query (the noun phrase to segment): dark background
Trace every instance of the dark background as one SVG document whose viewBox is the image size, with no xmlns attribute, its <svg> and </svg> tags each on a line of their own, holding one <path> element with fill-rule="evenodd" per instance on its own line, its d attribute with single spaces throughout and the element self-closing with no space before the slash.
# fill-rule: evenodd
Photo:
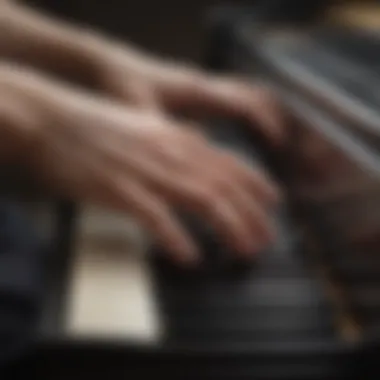
<svg viewBox="0 0 380 380">
<path fill-rule="evenodd" d="M 104 30 L 108 33 L 136 43 L 156 52 L 185 59 L 198 59 L 201 53 L 205 35 L 205 13 L 211 6 L 225 3 L 221 0 L 122 0 L 33 0 L 29 2 L 59 14 L 62 17 L 88 24 Z M 253 1 L 234 0 L 233 4 L 242 4 L 253 3 Z"/>
<path fill-rule="evenodd" d="M 207 34 L 206 25 L 208 24 L 206 16 L 209 10 L 219 5 L 255 5 L 255 10 L 251 8 L 249 12 L 262 20 L 307 24 L 331 4 L 352 1 L 351 0 L 213 0 L 58 0 L 24 0 L 67 19 L 89 25 L 125 40 L 129 40 L 136 44 L 154 52 L 165 55 L 176 56 L 181 59 L 198 60 L 204 51 Z M 246 7 L 242 13 L 248 13 Z"/>
</svg>

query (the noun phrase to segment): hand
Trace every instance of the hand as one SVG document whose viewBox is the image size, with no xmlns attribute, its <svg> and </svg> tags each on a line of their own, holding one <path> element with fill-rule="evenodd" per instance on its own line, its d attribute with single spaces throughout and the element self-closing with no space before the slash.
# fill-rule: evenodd
<svg viewBox="0 0 380 380">
<path fill-rule="evenodd" d="M 28 132 L 30 144 L 25 160 L 34 173 L 56 189 L 76 199 L 99 203 L 132 214 L 179 260 L 188 261 L 197 257 L 197 247 L 171 211 L 173 206 L 197 213 L 213 227 L 233 250 L 242 253 L 254 253 L 270 241 L 273 231 L 266 210 L 277 197 L 275 187 L 259 171 L 253 171 L 238 160 L 220 149 L 213 147 L 203 136 L 187 125 L 180 125 L 170 118 L 122 106 L 104 98 L 92 96 L 52 82 L 35 74 L 22 75 L 19 71 L 8 70 L 3 77 L 6 84 L 5 93 L 18 94 L 25 109 L 29 109 L 34 128 L 17 128 Z M 31 130 L 36 131 L 31 138 Z"/>
<path fill-rule="evenodd" d="M 0 55 L 47 70 L 84 85 L 95 86 L 104 94 L 114 96 L 123 102 L 160 111 L 177 111 L 190 113 L 209 112 L 243 119 L 253 127 L 257 127 L 273 142 L 280 142 L 284 133 L 281 113 L 271 94 L 262 87 L 244 80 L 214 76 L 198 69 L 156 58 L 123 44 L 80 27 L 75 27 L 50 18 L 17 3 L 8 4 L 0 0 Z"/>
<path fill-rule="evenodd" d="M 98 51 L 98 85 L 100 89 L 126 102 L 140 107 L 166 111 L 178 111 L 190 113 L 214 113 L 229 117 L 239 118 L 260 129 L 272 142 L 279 143 L 283 137 L 282 115 L 272 95 L 264 87 L 250 83 L 246 80 L 214 76 L 197 69 L 151 57 L 142 53 L 123 46 L 117 47 L 111 44 L 105 44 Z"/>
<path fill-rule="evenodd" d="M 223 151 L 213 147 L 200 135 L 196 134 L 185 126 L 180 126 L 172 120 L 147 115 L 133 110 L 102 106 L 96 102 L 83 102 L 83 108 L 76 110 L 66 110 L 65 120 L 52 120 L 53 127 L 43 137 L 43 142 L 38 149 L 37 171 L 44 174 L 49 183 L 61 185 L 61 190 L 78 198 L 103 204 L 132 214 L 179 260 L 192 260 L 198 256 L 197 247 L 172 213 L 172 205 L 198 214 L 208 222 L 234 251 L 244 254 L 254 254 L 270 241 L 273 232 L 265 207 L 275 200 L 276 194 L 269 182 L 258 172 L 253 172 L 243 164 Z"/>
</svg>

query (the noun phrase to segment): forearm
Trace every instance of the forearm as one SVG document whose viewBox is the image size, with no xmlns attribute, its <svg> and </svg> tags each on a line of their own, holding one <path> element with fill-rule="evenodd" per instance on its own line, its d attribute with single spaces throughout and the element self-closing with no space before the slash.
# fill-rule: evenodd
<svg viewBox="0 0 380 380">
<path fill-rule="evenodd" d="M 41 14 L 22 5 L 4 0 L 0 0 L 0 57 L 17 61 L 35 66 L 87 84 L 92 83 L 97 70 L 98 61 L 105 41 L 84 28 L 75 28 Z"/>
</svg>

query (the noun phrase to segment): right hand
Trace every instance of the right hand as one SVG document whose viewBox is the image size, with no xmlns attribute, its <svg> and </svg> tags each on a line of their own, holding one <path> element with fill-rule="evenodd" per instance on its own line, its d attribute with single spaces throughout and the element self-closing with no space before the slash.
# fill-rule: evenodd
<svg viewBox="0 0 380 380">
<path fill-rule="evenodd" d="M 172 205 L 198 214 L 211 225 L 234 251 L 245 254 L 255 253 L 270 241 L 273 231 L 266 210 L 277 197 L 275 188 L 263 174 L 253 170 L 225 151 L 210 144 L 207 139 L 190 126 L 184 125 L 164 116 L 135 109 L 55 84 L 45 79 L 30 75 L 19 82 L 24 103 L 28 101 L 28 109 L 35 109 L 33 120 L 37 127 L 27 159 L 34 173 L 63 194 L 75 199 L 93 202 L 111 207 L 131 214 L 139 220 L 175 258 L 186 262 L 197 258 L 198 248 L 173 214 Z"/>
</svg>

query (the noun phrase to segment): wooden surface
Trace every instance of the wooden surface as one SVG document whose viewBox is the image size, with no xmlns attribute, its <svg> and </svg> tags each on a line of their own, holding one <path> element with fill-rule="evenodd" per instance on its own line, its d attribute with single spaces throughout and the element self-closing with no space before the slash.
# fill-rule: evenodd
<svg viewBox="0 0 380 380">
<path fill-rule="evenodd" d="M 351 4 L 343 4 L 339 6 L 333 7 L 331 9 L 328 13 L 327 19 L 332 22 L 340 24 L 374 30 L 380 30 L 380 2 L 373 2 L 359 1 Z"/>
</svg>

